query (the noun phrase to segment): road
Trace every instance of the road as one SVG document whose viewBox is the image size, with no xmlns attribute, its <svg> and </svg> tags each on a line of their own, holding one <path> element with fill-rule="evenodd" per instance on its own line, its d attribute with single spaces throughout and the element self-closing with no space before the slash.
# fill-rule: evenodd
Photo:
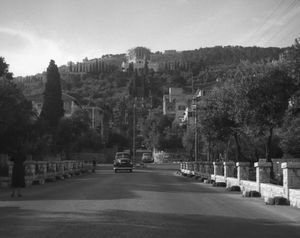
<svg viewBox="0 0 300 238">
<path fill-rule="evenodd" d="M 9 198 L 9 191 L 0 190 L 0 237 L 53 238 L 58 237 L 105 237 L 109 238 L 118 237 L 181 237 L 239 237 L 237 238 L 252 237 L 272 238 L 281 237 L 287 238 L 300 237 L 300 210 L 286 206 L 266 206 L 260 198 L 242 198 L 240 193 L 234 192 L 228 192 L 223 188 L 217 188 L 207 184 L 202 184 L 192 179 L 176 175 L 175 171 L 167 168 L 156 167 L 136 169 L 133 173 L 120 173 L 114 174 L 110 166 L 100 166 L 94 174 L 82 175 L 68 179 L 41 185 L 34 185 L 25 189 L 21 198 Z"/>
</svg>

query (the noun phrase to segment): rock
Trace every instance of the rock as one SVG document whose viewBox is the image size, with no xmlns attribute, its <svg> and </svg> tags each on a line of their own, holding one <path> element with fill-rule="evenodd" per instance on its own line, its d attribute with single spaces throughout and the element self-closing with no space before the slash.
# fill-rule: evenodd
<svg viewBox="0 0 300 238">
<path fill-rule="evenodd" d="M 279 196 L 275 196 L 274 199 L 275 206 L 276 205 L 290 205 L 290 204 L 289 200 L 283 197 Z"/>
<path fill-rule="evenodd" d="M 238 186 L 230 186 L 232 187 L 228 187 L 227 190 L 230 191 L 239 191 L 237 192 L 241 191 L 240 187 Z"/>
<path fill-rule="evenodd" d="M 264 200 L 266 205 L 275 205 L 275 201 L 274 198 L 268 197 L 270 198 L 265 197 Z"/>
</svg>

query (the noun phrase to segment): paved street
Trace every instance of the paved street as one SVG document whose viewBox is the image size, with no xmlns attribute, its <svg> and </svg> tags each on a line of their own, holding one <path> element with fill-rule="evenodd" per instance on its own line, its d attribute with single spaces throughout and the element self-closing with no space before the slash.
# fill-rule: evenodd
<svg viewBox="0 0 300 238">
<path fill-rule="evenodd" d="M 242 198 L 240 193 L 227 192 L 222 188 L 216 188 L 206 184 L 201 184 L 194 180 L 176 175 L 175 170 L 154 167 L 137 169 L 132 173 L 113 173 L 111 166 L 100 166 L 95 174 L 83 175 L 57 182 L 31 186 L 24 191 L 22 198 L 10 198 L 8 190 L 0 190 L 0 237 L 73 237 L 139 237 L 260 237 L 283 237 L 287 238 L 300 237 L 300 210 L 291 207 L 281 206 L 266 206 L 260 198 Z"/>
</svg>

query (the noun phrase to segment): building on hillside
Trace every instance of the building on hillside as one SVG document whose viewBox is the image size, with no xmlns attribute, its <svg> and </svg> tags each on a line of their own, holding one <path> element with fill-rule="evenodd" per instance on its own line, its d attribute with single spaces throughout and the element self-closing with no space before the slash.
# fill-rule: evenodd
<svg viewBox="0 0 300 238">
<path fill-rule="evenodd" d="M 64 116 L 68 117 L 72 115 L 76 110 L 82 110 L 82 108 L 75 98 L 67 94 L 63 93 L 62 92 L 62 97 L 64 108 L 65 115 Z M 33 108 L 37 113 L 37 115 L 40 115 L 43 105 L 43 102 L 44 98 L 43 93 L 37 93 L 39 94 L 35 94 L 26 96 L 28 100 L 30 100 L 32 103 Z"/>
<path fill-rule="evenodd" d="M 120 69 L 121 65 L 125 58 L 125 55 L 121 54 L 122 55 L 110 55 L 102 56 L 102 58 L 97 58 L 91 59 L 85 58 L 80 62 L 75 63 L 71 61 L 67 63 L 68 72 L 72 74 L 98 73 L 107 72 L 108 72 L 114 69 Z"/>
<path fill-rule="evenodd" d="M 128 50 L 126 57 L 126 61 L 122 62 L 122 70 L 126 72 L 131 64 L 134 70 L 140 70 L 145 68 L 146 64 L 147 64 L 149 68 L 150 56 L 151 52 L 148 48 L 142 47 L 135 47 L 135 48 Z"/>
<path fill-rule="evenodd" d="M 182 88 L 169 88 L 169 93 L 165 95 L 163 95 L 163 114 L 174 118 L 175 123 L 180 123 L 183 119 L 186 108 L 190 105 L 192 101 L 193 95 L 186 94 L 184 93 Z"/>
<path fill-rule="evenodd" d="M 62 97 L 64 108 L 64 115 L 65 117 L 69 117 L 75 112 L 79 110 L 86 111 L 88 114 L 90 121 L 90 127 L 97 130 L 99 132 L 104 143 L 107 142 L 108 136 L 108 132 L 109 128 L 108 124 L 108 119 L 106 114 L 103 109 L 97 107 L 85 106 L 81 106 L 77 100 L 73 97 L 65 93 L 62 93 Z M 37 115 L 40 115 L 43 105 L 43 93 L 27 96 L 27 99 L 31 101 L 32 103 L 33 108 L 37 113 Z"/>
<path fill-rule="evenodd" d="M 182 53 L 175 50 L 167 50 L 163 53 L 161 52 L 151 53 L 149 49 L 142 47 L 136 47 L 136 48 L 129 50 L 125 60 L 122 64 L 122 70 L 127 71 L 131 63 L 133 68 L 139 70 L 144 69 L 145 65 L 147 64 L 148 69 L 152 70 L 156 72 L 160 70 L 175 70 L 179 69 L 186 70 L 188 69 L 188 64 L 183 58 Z"/>
<path fill-rule="evenodd" d="M 28 96 L 32 94 L 39 94 L 43 92 L 45 88 L 45 85 L 47 80 L 46 76 L 46 72 L 43 72 L 43 73 L 30 76 L 21 77 L 15 77 L 14 80 L 15 84 L 16 82 L 17 87 L 21 89 L 24 95 Z"/>
<path fill-rule="evenodd" d="M 183 117 L 181 125 L 185 125 L 188 127 L 192 125 L 195 125 L 196 121 L 197 121 L 195 117 L 196 113 L 198 114 L 203 106 L 203 100 L 205 97 L 206 96 L 210 94 L 210 93 L 213 89 L 215 87 L 221 82 L 220 80 L 216 79 L 216 81 L 212 81 L 201 85 L 199 85 L 199 87 L 195 94 L 193 95 L 192 102 L 186 109 Z"/>
</svg>

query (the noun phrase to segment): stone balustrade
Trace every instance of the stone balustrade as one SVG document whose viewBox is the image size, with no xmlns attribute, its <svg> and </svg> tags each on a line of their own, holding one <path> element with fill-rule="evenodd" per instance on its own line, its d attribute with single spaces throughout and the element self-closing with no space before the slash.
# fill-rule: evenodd
<svg viewBox="0 0 300 238">
<path fill-rule="evenodd" d="M 236 164 L 233 162 L 211 162 L 203 161 L 191 164 L 186 162 L 181 164 L 181 170 L 188 174 L 194 174 L 201 178 L 221 181 L 225 181 L 227 187 L 236 186 L 240 186 L 242 191 L 252 191 L 254 190 L 260 192 L 263 198 L 268 198 L 278 196 L 282 196 L 290 200 L 291 205 L 300 208 L 300 162 L 285 162 L 280 165 L 283 171 L 283 186 L 271 184 L 270 174 L 272 168 L 272 164 L 264 160 L 260 160 L 254 164 L 256 171 L 256 181 L 250 181 L 250 162 L 237 162 Z M 234 177 L 234 169 L 237 168 L 237 178 Z"/>
<path fill-rule="evenodd" d="M 80 173 L 88 171 L 88 166 L 83 163 L 83 161 L 34 161 L 30 160 L 24 162 L 25 172 L 25 182 L 26 186 L 36 183 L 42 184 L 46 182 L 44 181 L 50 180 L 63 179 L 65 175 L 66 177 L 70 177 L 70 175 L 80 174 Z M 8 177 L 0 177 L 0 186 L 5 187 L 9 187 L 11 182 L 12 170 L 13 166 L 13 162 L 7 160 L 8 172 Z"/>
</svg>

